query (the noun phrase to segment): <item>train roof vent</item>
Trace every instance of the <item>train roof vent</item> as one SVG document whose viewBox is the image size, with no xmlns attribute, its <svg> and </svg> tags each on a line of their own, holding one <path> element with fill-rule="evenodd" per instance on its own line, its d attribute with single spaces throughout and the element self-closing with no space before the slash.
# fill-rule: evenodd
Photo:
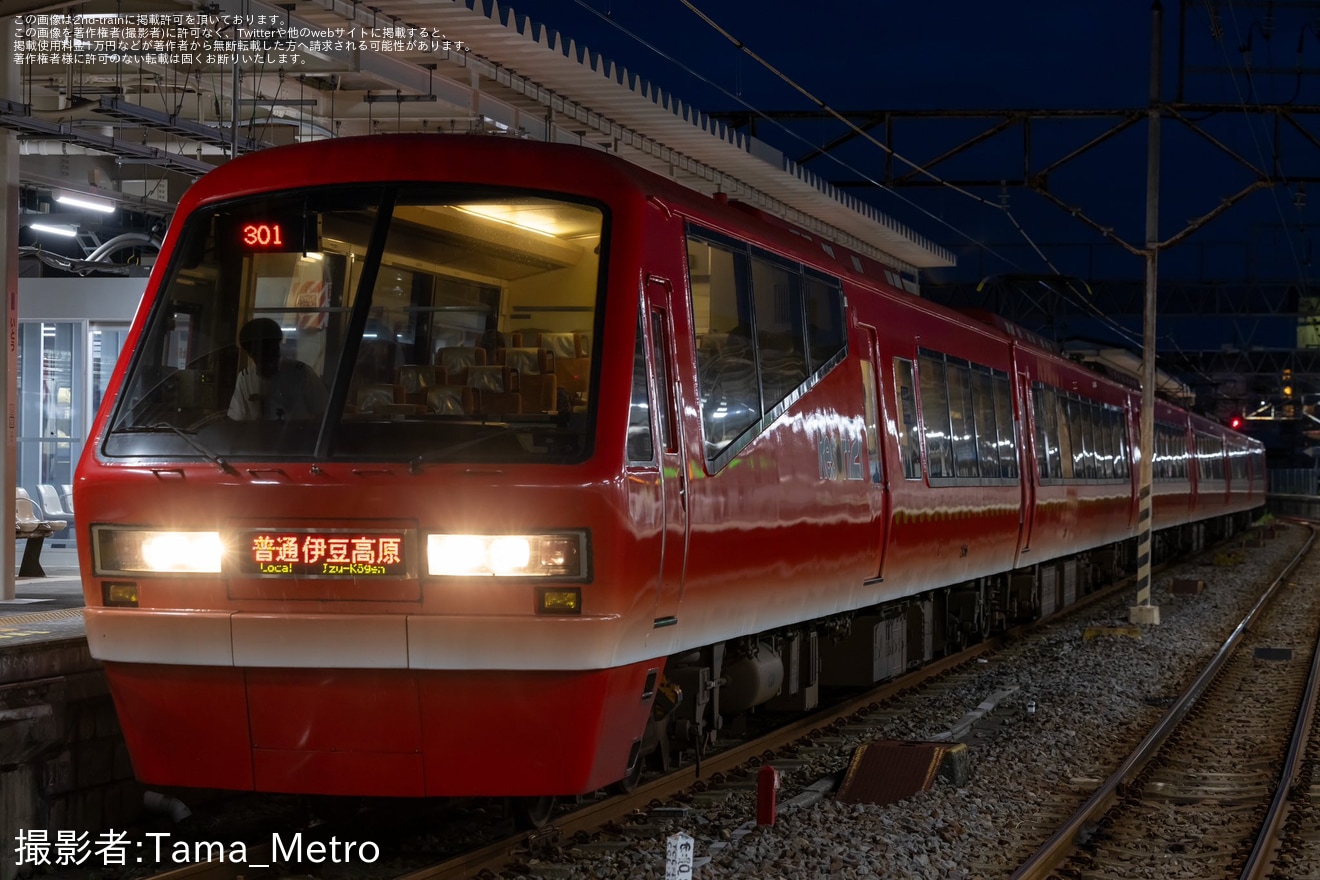
<svg viewBox="0 0 1320 880">
<path fill-rule="evenodd" d="M 1122 348 L 1103 348 L 1069 345 L 1064 351 L 1068 357 L 1137 390 L 1141 387 L 1142 357 L 1136 353 Z M 1187 384 L 1157 367 L 1156 372 L 1156 396 L 1183 407 L 1190 407 L 1195 401 L 1195 393 Z"/>
<path fill-rule="evenodd" d="M 1059 349 L 1056 342 L 1038 333 L 1026 329 L 993 312 L 978 308 L 967 308 L 957 310 L 962 314 L 970 318 L 993 327 L 1013 338 L 1050 352 L 1058 353 Z"/>
</svg>

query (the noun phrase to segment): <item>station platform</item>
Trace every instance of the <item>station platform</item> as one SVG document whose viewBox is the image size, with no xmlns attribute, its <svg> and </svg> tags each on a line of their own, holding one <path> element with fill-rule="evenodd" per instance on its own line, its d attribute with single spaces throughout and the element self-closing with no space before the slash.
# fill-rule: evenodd
<svg viewBox="0 0 1320 880">
<path fill-rule="evenodd" d="M 47 572 L 45 577 L 16 577 L 16 598 L 11 600 L 0 599 L 0 654 L 15 647 L 43 642 L 86 638 L 82 610 L 84 603 L 76 549 L 71 545 L 64 547 L 48 546 L 41 553 L 42 568 Z"/>
<path fill-rule="evenodd" d="M 64 833 L 97 835 L 107 828 L 126 828 L 142 816 L 144 787 L 136 781 L 100 663 L 90 656 L 82 613 L 84 604 L 76 550 L 71 543 L 48 541 L 39 557 L 46 577 L 16 577 L 16 599 L 0 601 L 0 791 L 4 791 L 4 805 L 0 812 L 0 838 L 14 842 L 25 829 L 46 829 L 51 840 Z M 0 880 L 18 880 L 14 858 L 0 858 Z"/>
</svg>

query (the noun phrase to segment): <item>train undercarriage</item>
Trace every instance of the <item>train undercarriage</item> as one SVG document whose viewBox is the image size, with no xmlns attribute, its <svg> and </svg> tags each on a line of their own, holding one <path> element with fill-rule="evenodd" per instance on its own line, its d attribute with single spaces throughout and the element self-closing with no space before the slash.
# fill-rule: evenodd
<svg viewBox="0 0 1320 880">
<path fill-rule="evenodd" d="M 810 711 L 819 703 L 822 688 L 863 688 L 891 679 L 1017 625 L 1052 615 L 1113 580 L 1136 572 L 1136 538 L 840 615 L 806 622 L 791 628 L 715 644 L 668 658 L 647 735 L 634 746 L 635 758 L 622 787 L 636 783 L 644 764 L 661 771 L 689 758 L 697 762 L 720 734 L 752 712 L 783 713 Z M 1159 531 L 1153 537 L 1155 565 L 1201 551 L 1248 528 L 1253 514 L 1238 513 Z"/>
</svg>

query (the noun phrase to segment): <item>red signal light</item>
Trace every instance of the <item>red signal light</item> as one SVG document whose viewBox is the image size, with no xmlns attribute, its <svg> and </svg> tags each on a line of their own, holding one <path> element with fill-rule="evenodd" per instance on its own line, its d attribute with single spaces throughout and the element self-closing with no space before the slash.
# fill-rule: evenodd
<svg viewBox="0 0 1320 880">
<path fill-rule="evenodd" d="M 1243 425 L 1243 419 L 1238 416 L 1232 416 L 1229 421 L 1229 427 L 1235 430 L 1240 430 Z"/>
</svg>

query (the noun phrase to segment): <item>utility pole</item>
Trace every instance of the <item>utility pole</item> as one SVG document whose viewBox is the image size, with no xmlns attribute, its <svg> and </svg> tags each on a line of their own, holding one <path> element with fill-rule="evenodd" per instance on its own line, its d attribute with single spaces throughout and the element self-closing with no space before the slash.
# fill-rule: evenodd
<svg viewBox="0 0 1320 880">
<path fill-rule="evenodd" d="M 1136 604 L 1128 609 L 1131 623 L 1160 624 L 1159 606 L 1151 604 L 1152 534 L 1152 497 L 1155 413 L 1156 304 L 1159 242 L 1160 98 L 1162 31 L 1162 6 L 1160 0 L 1155 0 L 1151 8 L 1152 27 L 1148 132 L 1144 315 L 1143 324 L 1143 357 L 1140 426 L 1139 495 L 1137 554 L 1138 575 Z"/>
</svg>

